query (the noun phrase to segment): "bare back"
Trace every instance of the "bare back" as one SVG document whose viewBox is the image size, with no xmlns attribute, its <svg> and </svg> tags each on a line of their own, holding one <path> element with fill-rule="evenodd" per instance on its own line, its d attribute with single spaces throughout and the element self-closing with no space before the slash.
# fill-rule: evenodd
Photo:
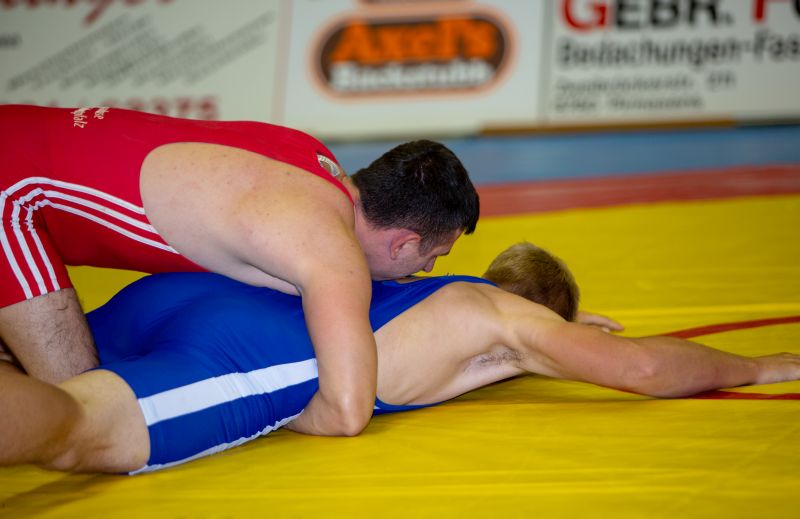
<svg viewBox="0 0 800 519">
<path fill-rule="evenodd" d="M 249 151 L 227 146 L 204 143 L 172 143 L 153 150 L 143 162 L 140 180 L 143 204 L 150 221 L 166 241 L 180 253 L 206 269 L 255 285 L 266 286 L 290 293 L 297 293 L 293 258 L 306 254 L 314 245 L 308 229 L 319 229 L 322 233 L 327 225 L 352 226 L 352 206 L 343 193 L 332 184 L 299 168 Z"/>
<path fill-rule="evenodd" d="M 563 320 L 549 309 L 525 300 L 491 285 L 457 282 L 446 286 L 392 320 L 375 333 L 379 354 L 378 395 L 383 401 L 394 404 L 427 404 L 446 400 L 474 389 L 526 372 L 519 368 L 519 357 L 524 354 L 517 346 L 521 341 L 515 336 L 516 328 L 507 324 L 519 314 L 532 319 Z"/>
</svg>

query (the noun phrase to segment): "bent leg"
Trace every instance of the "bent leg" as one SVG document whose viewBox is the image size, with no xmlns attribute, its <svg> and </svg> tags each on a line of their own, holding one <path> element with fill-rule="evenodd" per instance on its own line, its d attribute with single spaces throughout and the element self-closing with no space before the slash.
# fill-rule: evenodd
<svg viewBox="0 0 800 519">
<path fill-rule="evenodd" d="M 0 423 L 0 465 L 35 464 L 49 469 L 86 472 L 123 472 L 135 470 L 143 466 L 149 457 L 149 435 L 135 396 L 125 382 L 113 373 L 102 370 L 92 371 L 69 380 L 59 387 L 48 384 L 9 369 L 0 369 L 0 416 L 5 417 Z"/>
<path fill-rule="evenodd" d="M 92 337 L 74 290 L 70 287 L 0 308 L 0 337 L 28 374 L 50 383 L 58 383 L 98 365 L 98 360 Z"/>
</svg>

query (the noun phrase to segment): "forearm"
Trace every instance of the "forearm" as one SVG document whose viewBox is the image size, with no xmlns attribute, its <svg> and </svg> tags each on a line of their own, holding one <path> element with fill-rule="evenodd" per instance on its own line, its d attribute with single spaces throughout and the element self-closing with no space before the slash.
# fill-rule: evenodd
<svg viewBox="0 0 800 519">
<path fill-rule="evenodd" d="M 782 354 L 751 358 L 714 349 L 700 344 L 671 337 L 658 336 L 639 338 L 626 338 L 602 332 L 593 327 L 544 320 L 530 322 L 526 327 L 529 332 L 523 346 L 520 367 L 527 371 L 555 377 L 583 381 L 609 387 L 657 397 L 681 397 L 709 390 L 751 384 L 760 384 L 800 379 L 800 355 Z"/>
<path fill-rule="evenodd" d="M 369 286 L 360 292 L 333 297 L 318 290 L 307 291 L 303 296 L 307 323 L 316 354 L 319 374 L 319 389 L 297 423 L 298 430 L 311 434 L 328 435 L 357 435 L 367 424 L 371 416 L 374 403 L 377 381 L 377 353 L 374 336 L 368 319 Z M 334 312 L 331 308 L 330 300 L 338 302 Z"/>
<path fill-rule="evenodd" d="M 299 417 L 293 421 L 293 430 L 307 434 L 330 436 L 352 436 L 361 432 L 371 417 L 374 405 L 377 379 L 376 374 L 377 366 L 375 349 L 373 345 L 370 350 L 351 349 L 356 359 L 342 354 L 340 358 L 323 355 L 323 360 L 318 360 L 319 378 L 319 389 Z"/>
<path fill-rule="evenodd" d="M 368 423 L 374 403 L 377 374 L 377 352 L 369 318 L 371 282 L 367 263 L 354 231 L 355 225 L 352 205 L 336 190 L 321 184 L 314 183 L 292 193 L 298 197 L 294 200 L 281 196 L 279 200 L 269 197 L 269 227 L 264 226 L 264 200 L 256 194 L 248 198 L 239 210 L 246 231 L 241 241 L 231 245 L 242 254 L 243 261 L 272 276 L 292 284 L 302 298 L 303 311 L 316 358 L 319 375 L 319 390 L 297 423 L 315 434 L 338 435 L 357 434 Z M 324 187 L 312 197 L 308 190 Z M 314 204 L 307 203 L 310 198 L 317 200 Z"/>
<path fill-rule="evenodd" d="M 633 341 L 645 349 L 646 353 L 643 369 L 636 371 L 639 375 L 631 389 L 639 393 L 662 397 L 677 397 L 686 396 L 710 390 L 758 383 L 769 367 L 755 358 L 746 357 L 714 349 L 701 344 L 670 337 L 656 336 L 633 339 Z"/>
<path fill-rule="evenodd" d="M 325 436 L 353 436 L 359 434 L 366 426 L 371 417 L 374 405 L 377 381 L 377 354 L 371 329 L 367 337 L 372 340 L 358 343 L 362 348 L 353 347 L 336 349 L 332 355 L 326 344 L 314 345 L 317 352 L 319 376 L 319 388 L 300 416 L 286 426 L 291 430 L 306 434 Z M 352 340 L 347 346 L 354 345 Z"/>
</svg>

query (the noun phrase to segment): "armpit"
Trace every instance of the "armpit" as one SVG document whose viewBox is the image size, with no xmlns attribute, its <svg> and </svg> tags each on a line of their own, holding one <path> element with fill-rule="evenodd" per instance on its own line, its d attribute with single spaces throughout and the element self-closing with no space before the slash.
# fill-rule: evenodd
<svg viewBox="0 0 800 519">
<path fill-rule="evenodd" d="M 466 370 L 481 369 L 520 362 L 523 357 L 521 353 L 506 347 L 498 347 L 496 350 L 479 355 L 472 359 L 467 366 Z"/>
</svg>

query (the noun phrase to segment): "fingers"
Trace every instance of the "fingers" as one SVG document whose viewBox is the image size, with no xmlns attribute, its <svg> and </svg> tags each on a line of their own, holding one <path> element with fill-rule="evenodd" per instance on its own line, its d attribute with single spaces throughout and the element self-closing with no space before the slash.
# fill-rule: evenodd
<svg viewBox="0 0 800 519">
<path fill-rule="evenodd" d="M 576 318 L 576 323 L 595 326 L 607 332 L 618 331 L 624 330 L 624 326 L 618 322 L 604 315 L 583 311 L 578 311 Z"/>
</svg>

